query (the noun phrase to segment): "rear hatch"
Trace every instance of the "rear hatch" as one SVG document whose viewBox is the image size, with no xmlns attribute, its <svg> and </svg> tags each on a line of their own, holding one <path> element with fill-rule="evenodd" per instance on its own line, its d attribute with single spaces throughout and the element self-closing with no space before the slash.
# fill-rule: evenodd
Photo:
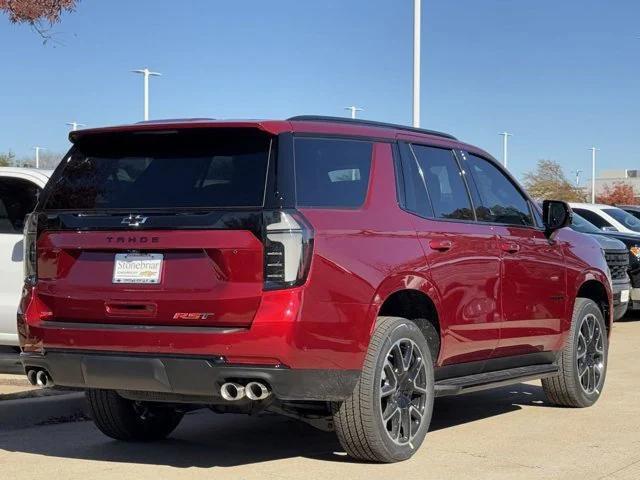
<svg viewBox="0 0 640 480">
<path fill-rule="evenodd" d="M 187 327 L 199 326 L 244 327 L 250 325 L 259 306 L 264 285 L 263 208 L 270 162 L 274 161 L 274 138 L 256 128 L 227 129 L 217 128 L 180 130 L 103 133 L 80 138 L 54 175 L 41 200 L 37 213 L 37 293 L 48 309 L 48 318 L 57 322 L 148 325 Z"/>
</svg>

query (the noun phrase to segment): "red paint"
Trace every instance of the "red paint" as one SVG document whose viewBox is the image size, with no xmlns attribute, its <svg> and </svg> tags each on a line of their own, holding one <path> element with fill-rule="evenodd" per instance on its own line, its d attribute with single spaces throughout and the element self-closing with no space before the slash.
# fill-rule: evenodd
<svg viewBox="0 0 640 480">
<path fill-rule="evenodd" d="M 441 336 L 440 365 L 486 359 L 498 356 L 560 349 L 568 333 L 575 295 L 584 282 L 595 280 L 604 286 L 611 305 L 611 291 L 606 275 L 606 265 L 596 242 L 567 228 L 555 234 L 550 243 L 541 230 L 419 218 L 400 209 L 397 199 L 391 143 L 375 143 L 368 196 L 362 209 L 300 209 L 315 231 L 312 266 L 305 286 L 277 291 L 262 291 L 262 244 L 252 233 L 243 231 L 150 231 L 126 233 L 126 241 L 118 241 L 123 232 L 45 232 L 39 239 L 38 263 L 40 280 L 34 289 L 25 289 L 19 319 L 22 344 L 26 352 L 52 348 L 188 355 L 222 355 L 232 362 L 250 364 L 282 364 L 297 368 L 360 369 L 379 308 L 392 293 L 407 289 L 420 291 L 429 296 L 438 311 Z M 488 157 L 481 150 L 450 140 L 423 135 L 406 135 L 392 129 L 310 122 L 216 122 L 198 121 L 112 128 L 108 130 L 232 127 L 257 127 L 274 134 L 292 131 L 368 136 L 392 140 L 399 136 L 449 148 L 461 148 Z M 114 252 L 130 249 L 134 238 L 137 250 L 165 253 L 163 280 L 160 285 L 111 285 Z M 133 316 L 122 313 L 135 309 L 135 324 L 155 327 L 146 329 L 127 327 Z M 110 329 L 83 328 L 83 323 L 112 324 Z M 65 327 L 46 325 L 50 320 L 71 322 Z M 90 130 L 72 134 L 85 136 Z"/>
</svg>

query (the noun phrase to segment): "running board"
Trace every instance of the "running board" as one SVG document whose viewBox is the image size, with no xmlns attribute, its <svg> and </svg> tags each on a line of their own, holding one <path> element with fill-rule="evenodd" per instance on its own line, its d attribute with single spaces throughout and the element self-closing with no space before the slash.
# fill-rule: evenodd
<svg viewBox="0 0 640 480">
<path fill-rule="evenodd" d="M 547 364 L 545 365 L 536 365 L 483 373 L 441 380 L 435 383 L 435 396 L 439 397 L 441 396 L 456 395 L 532 380 L 539 379 L 552 376 L 558 372 L 558 367 L 554 364 Z"/>
</svg>

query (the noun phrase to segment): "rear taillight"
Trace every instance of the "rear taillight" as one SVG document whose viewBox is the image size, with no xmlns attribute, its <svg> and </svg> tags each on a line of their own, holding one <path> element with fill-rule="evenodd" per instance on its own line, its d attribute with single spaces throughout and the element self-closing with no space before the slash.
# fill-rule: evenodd
<svg viewBox="0 0 640 480">
<path fill-rule="evenodd" d="M 299 212 L 292 210 L 264 211 L 264 288 L 270 290 L 299 286 L 305 282 L 310 267 L 313 241 L 313 229 Z"/>
<path fill-rule="evenodd" d="M 37 214 L 33 213 L 27 216 L 24 229 L 24 280 L 26 285 L 35 285 L 37 281 L 37 249 L 36 245 L 37 237 Z"/>
</svg>

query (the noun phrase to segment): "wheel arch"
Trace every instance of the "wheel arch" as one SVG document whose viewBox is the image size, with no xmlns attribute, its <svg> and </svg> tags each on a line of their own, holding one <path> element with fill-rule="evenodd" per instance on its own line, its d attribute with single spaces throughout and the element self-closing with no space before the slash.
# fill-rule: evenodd
<svg viewBox="0 0 640 480">
<path fill-rule="evenodd" d="M 375 327 L 376 319 L 380 316 L 393 316 L 406 318 L 416 323 L 429 343 L 435 365 L 441 351 L 442 339 L 442 331 L 441 318 L 439 314 L 439 297 L 435 288 L 426 278 L 412 274 L 395 276 L 386 280 L 377 291 L 375 298 L 370 320 L 371 322 L 370 337 Z M 431 332 L 431 326 L 436 332 L 436 338 Z"/>
<path fill-rule="evenodd" d="M 611 287 L 609 285 L 607 277 L 601 274 L 591 273 L 583 276 L 576 288 L 576 293 L 575 298 L 587 298 L 594 301 L 602 312 L 606 322 L 608 334 L 610 334 L 613 317 L 613 308 Z M 573 312 L 573 303 L 572 310 Z"/>
</svg>

